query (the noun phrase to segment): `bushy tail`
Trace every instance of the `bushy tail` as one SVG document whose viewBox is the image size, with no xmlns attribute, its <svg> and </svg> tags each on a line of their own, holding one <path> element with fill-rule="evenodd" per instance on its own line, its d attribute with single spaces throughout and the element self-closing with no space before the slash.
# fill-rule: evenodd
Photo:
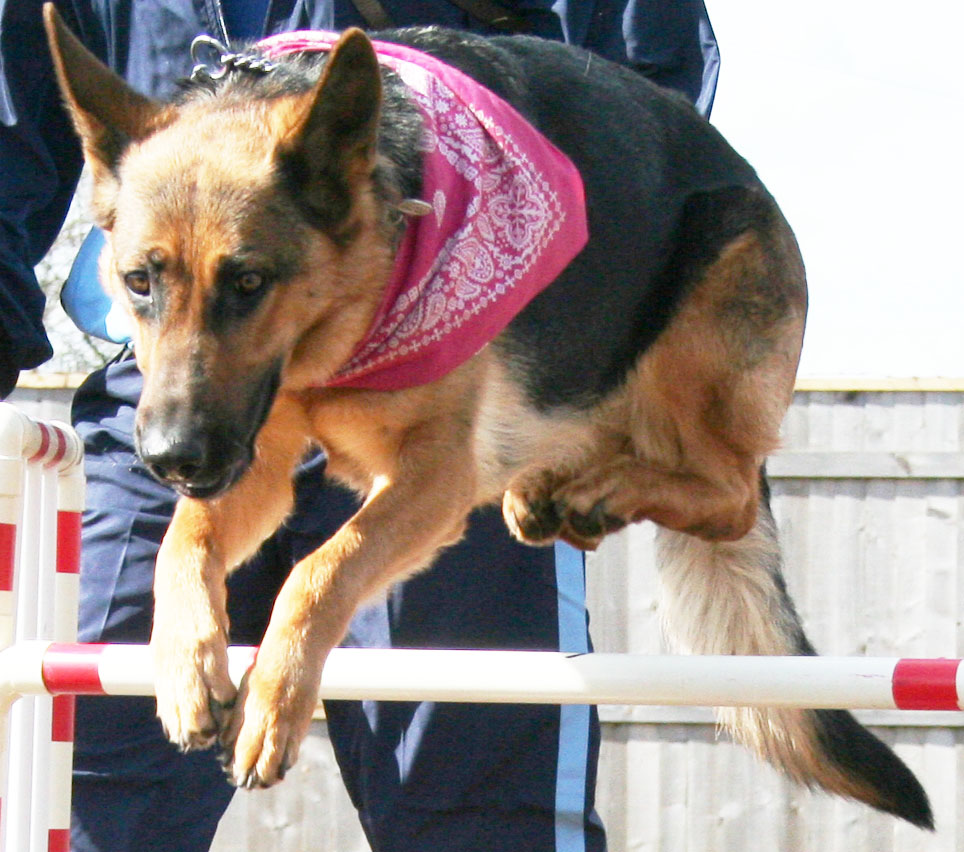
<svg viewBox="0 0 964 852">
<path fill-rule="evenodd" d="M 738 542 L 710 542 L 661 529 L 656 542 L 660 563 L 664 619 L 669 639 L 685 652 L 712 655 L 812 655 L 816 653 L 806 637 L 781 575 L 781 558 L 765 486 L 759 518 L 753 531 Z M 720 720 L 733 736 L 800 783 L 858 800 L 924 828 L 933 828 L 933 819 L 927 796 L 916 778 L 891 750 L 845 711 L 754 708 L 719 708 Z"/>
</svg>

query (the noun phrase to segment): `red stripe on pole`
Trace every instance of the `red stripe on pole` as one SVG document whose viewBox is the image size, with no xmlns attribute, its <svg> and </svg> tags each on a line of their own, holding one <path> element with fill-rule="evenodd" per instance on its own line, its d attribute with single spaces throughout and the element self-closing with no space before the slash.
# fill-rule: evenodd
<svg viewBox="0 0 964 852">
<path fill-rule="evenodd" d="M 16 545 L 16 528 L 15 524 L 0 523 L 0 591 L 12 591 L 13 587 Z"/>
<path fill-rule="evenodd" d="M 48 852 L 70 852 L 70 829 L 49 829 L 48 836 L 48 844 L 47 846 Z"/>
<path fill-rule="evenodd" d="M 58 511 L 57 518 L 57 556 L 56 572 L 61 573 L 77 574 L 80 570 L 81 516 L 80 512 L 64 511 Z"/>
<path fill-rule="evenodd" d="M 49 448 L 50 442 L 50 432 L 47 426 L 42 423 L 36 423 L 40 433 L 40 446 L 37 452 L 26 461 L 31 462 L 36 462 L 43 461 Z"/>
<path fill-rule="evenodd" d="M 65 456 L 68 448 L 68 441 L 64 432 L 61 428 L 54 426 L 48 427 L 56 441 L 56 449 L 50 459 L 45 463 L 47 467 L 52 467 L 60 463 Z"/>
<path fill-rule="evenodd" d="M 48 692 L 55 694 L 67 693 L 72 694 L 104 694 L 104 689 L 99 676 L 99 666 L 104 644 L 82 644 L 52 643 L 44 654 L 42 669 L 43 682 Z"/>
<path fill-rule="evenodd" d="M 51 738 L 52 742 L 67 742 L 72 743 L 74 739 L 75 711 L 75 695 L 55 695 L 52 699 L 53 704 L 52 711 Z"/>
<path fill-rule="evenodd" d="M 915 710 L 960 710 L 956 681 L 957 673 L 961 660 L 957 659 L 900 659 L 895 667 L 893 677 L 893 694 L 895 703 L 898 709 Z"/>
</svg>

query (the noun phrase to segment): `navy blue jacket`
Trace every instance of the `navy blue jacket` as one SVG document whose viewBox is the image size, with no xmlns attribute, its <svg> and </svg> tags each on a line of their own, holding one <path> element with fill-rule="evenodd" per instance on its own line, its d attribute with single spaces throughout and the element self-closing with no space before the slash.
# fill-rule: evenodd
<svg viewBox="0 0 964 852">
<path fill-rule="evenodd" d="M 0 398 L 11 390 L 20 369 L 36 367 L 52 354 L 42 323 L 44 299 L 33 272 L 61 228 L 82 168 L 80 148 L 59 98 L 42 27 L 41 0 L 0 0 Z M 625 0 L 558 0 L 552 13 L 553 0 L 500 0 L 529 23 L 529 32 L 551 38 L 563 38 L 634 66 L 663 83 L 681 89 L 708 112 L 714 88 L 718 56 L 702 0 L 630 0 L 627 8 Z M 63 17 L 90 49 L 140 91 L 159 98 L 170 94 L 175 80 L 190 73 L 191 62 L 187 46 L 198 33 L 210 33 L 229 43 L 219 0 L 166 0 L 162 3 L 125 0 L 55 0 Z M 349 0 L 269 0 L 262 35 L 303 28 L 336 30 L 365 23 Z M 483 32 L 487 29 L 447 0 L 380 0 L 395 25 L 437 24 Z M 622 36 L 624 6 L 627 37 Z"/>
</svg>

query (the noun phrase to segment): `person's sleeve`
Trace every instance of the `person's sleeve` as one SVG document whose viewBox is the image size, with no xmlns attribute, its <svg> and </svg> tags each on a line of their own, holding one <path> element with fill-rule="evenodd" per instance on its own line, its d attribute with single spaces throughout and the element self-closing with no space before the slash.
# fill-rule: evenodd
<svg viewBox="0 0 964 852">
<path fill-rule="evenodd" d="M 629 0 L 625 9 L 623 26 L 629 63 L 657 83 L 683 92 L 704 115 L 709 115 L 715 93 L 720 61 L 718 47 L 703 0 Z"/>
<path fill-rule="evenodd" d="M 0 396 L 5 396 L 14 386 L 20 370 L 37 366 L 52 355 L 43 326 L 44 297 L 32 269 L 48 251 L 63 223 L 82 167 L 82 157 L 78 143 L 60 99 L 42 26 L 41 0 L 0 0 Z M 69 24 L 73 22 L 72 6 L 59 9 Z"/>
</svg>

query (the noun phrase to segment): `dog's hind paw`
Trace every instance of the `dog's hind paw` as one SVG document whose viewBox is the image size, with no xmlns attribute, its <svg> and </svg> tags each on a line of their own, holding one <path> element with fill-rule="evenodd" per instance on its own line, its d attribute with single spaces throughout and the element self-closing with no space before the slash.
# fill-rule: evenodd
<svg viewBox="0 0 964 852">
<path fill-rule="evenodd" d="M 623 528 L 629 521 L 610 512 L 604 500 L 598 500 L 584 508 L 580 502 L 573 506 L 567 498 L 570 493 L 582 494 L 567 487 L 572 481 L 546 471 L 540 471 L 517 477 L 503 495 L 503 516 L 510 531 L 521 543 L 543 545 L 558 539 L 565 541 L 582 550 L 594 550 L 607 534 Z"/>
<path fill-rule="evenodd" d="M 512 535 L 521 543 L 533 545 L 542 545 L 550 543 L 559 537 L 563 521 L 558 505 L 552 498 L 552 492 L 558 485 L 558 479 L 548 471 L 540 470 L 517 477 L 504 492 L 502 506 L 504 519 Z"/>
</svg>

